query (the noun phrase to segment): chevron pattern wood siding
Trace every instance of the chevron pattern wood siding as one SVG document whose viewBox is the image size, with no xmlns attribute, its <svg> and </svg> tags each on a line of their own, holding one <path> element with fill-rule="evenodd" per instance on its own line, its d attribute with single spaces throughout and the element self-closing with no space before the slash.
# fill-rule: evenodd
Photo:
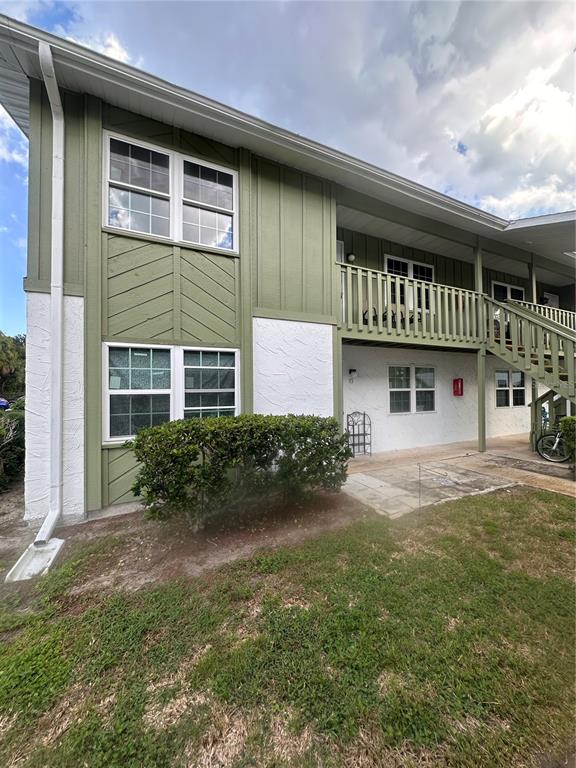
<svg viewBox="0 0 576 768">
<path fill-rule="evenodd" d="M 132 451 L 121 448 L 110 448 L 102 451 L 104 487 L 103 500 L 103 506 L 133 501 L 135 497 L 130 490 L 135 480 L 137 471 L 137 465 Z"/>
<path fill-rule="evenodd" d="M 172 335 L 174 330 L 173 295 L 174 286 L 173 271 L 173 247 L 117 236 L 110 236 L 107 240 L 107 279 L 106 284 L 107 300 L 105 307 L 108 325 L 106 335 L 112 337 L 121 337 L 125 339 L 158 339 Z"/>
<path fill-rule="evenodd" d="M 230 257 L 203 253 L 168 244 L 154 243 L 140 239 L 106 234 L 104 246 L 106 273 L 103 290 L 104 337 L 122 340 L 154 341 L 214 345 L 233 345 L 238 343 L 237 318 L 237 260 Z"/>
<path fill-rule="evenodd" d="M 181 331 L 182 337 L 191 341 L 217 345 L 238 343 L 237 304 L 237 259 L 201 253 L 180 249 L 180 273 Z"/>
</svg>

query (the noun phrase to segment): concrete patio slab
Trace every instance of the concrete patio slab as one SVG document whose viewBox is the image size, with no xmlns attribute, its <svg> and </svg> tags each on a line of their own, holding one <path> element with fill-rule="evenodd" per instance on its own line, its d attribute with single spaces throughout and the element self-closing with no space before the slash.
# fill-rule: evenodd
<svg viewBox="0 0 576 768">
<path fill-rule="evenodd" d="M 489 441 L 487 453 L 478 453 L 474 443 L 461 443 L 377 454 L 373 456 L 356 458 L 350 462 L 349 477 L 344 487 L 346 493 L 383 515 L 394 518 L 419 508 L 466 496 L 482 494 L 521 484 L 574 496 L 576 487 L 573 472 L 565 465 L 555 465 L 545 461 L 530 450 L 527 435 L 515 435 Z"/>
</svg>

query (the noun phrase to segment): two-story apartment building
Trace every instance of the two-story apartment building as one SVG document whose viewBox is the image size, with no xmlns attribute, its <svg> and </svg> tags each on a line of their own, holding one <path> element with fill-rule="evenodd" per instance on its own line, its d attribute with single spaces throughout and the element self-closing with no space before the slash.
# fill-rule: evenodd
<svg viewBox="0 0 576 768">
<path fill-rule="evenodd" d="M 574 399 L 574 212 L 510 222 L 61 39 L 3 17 L 0 22 L 0 100 L 30 141 L 27 324 L 26 519 L 74 519 L 111 505 L 130 502 L 136 463 L 123 443 L 140 429 L 168 420 L 250 412 L 335 414 L 345 429 L 348 413 L 361 410 L 371 418 L 373 452 L 477 438 L 482 451 L 487 436 L 529 432 L 546 398 L 554 409 Z"/>
</svg>

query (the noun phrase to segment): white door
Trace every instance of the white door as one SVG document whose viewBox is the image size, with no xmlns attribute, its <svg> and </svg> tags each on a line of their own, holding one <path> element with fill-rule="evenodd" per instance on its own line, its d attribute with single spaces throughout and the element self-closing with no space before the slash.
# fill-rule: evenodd
<svg viewBox="0 0 576 768">
<path fill-rule="evenodd" d="M 546 300 L 545 303 L 546 305 L 553 308 L 559 308 L 559 296 L 555 294 L 551 293 L 544 292 L 542 297 Z"/>
</svg>

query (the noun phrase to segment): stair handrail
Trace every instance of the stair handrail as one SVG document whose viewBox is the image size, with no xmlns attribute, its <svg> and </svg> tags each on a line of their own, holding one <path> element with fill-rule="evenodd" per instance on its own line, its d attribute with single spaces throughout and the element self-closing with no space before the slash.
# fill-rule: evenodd
<svg viewBox="0 0 576 768">
<path fill-rule="evenodd" d="M 511 303 L 517 304 L 528 309 L 541 316 L 561 326 L 570 328 L 572 330 L 576 330 L 576 312 L 568 310 L 541 304 L 534 302 L 528 302 L 524 300 L 510 299 Z M 561 323 L 551 315 L 555 314 L 565 315 L 571 322 L 570 324 Z"/>
<path fill-rule="evenodd" d="M 538 311 L 530 308 L 530 306 L 541 306 L 536 304 L 527 302 L 522 302 L 515 300 L 508 300 L 505 306 L 512 306 L 525 312 L 531 313 L 531 315 L 548 324 L 556 330 L 565 333 L 574 333 L 576 338 L 576 329 L 558 322 L 550 318 Z M 574 316 L 576 323 L 576 313 L 572 313 Z"/>
<path fill-rule="evenodd" d="M 575 362 L 576 334 L 571 334 L 567 328 L 560 330 L 541 316 L 523 308 L 500 302 L 484 296 L 487 322 L 487 349 L 570 400 L 576 403 L 576 366 Z"/>
<path fill-rule="evenodd" d="M 506 312 L 511 312 L 529 321 L 542 326 L 546 332 L 553 333 L 570 342 L 576 342 L 576 333 L 571 333 L 569 329 L 552 321 L 537 313 L 519 306 L 515 306 L 510 302 L 503 303 L 484 295 L 485 300 Z"/>
</svg>

